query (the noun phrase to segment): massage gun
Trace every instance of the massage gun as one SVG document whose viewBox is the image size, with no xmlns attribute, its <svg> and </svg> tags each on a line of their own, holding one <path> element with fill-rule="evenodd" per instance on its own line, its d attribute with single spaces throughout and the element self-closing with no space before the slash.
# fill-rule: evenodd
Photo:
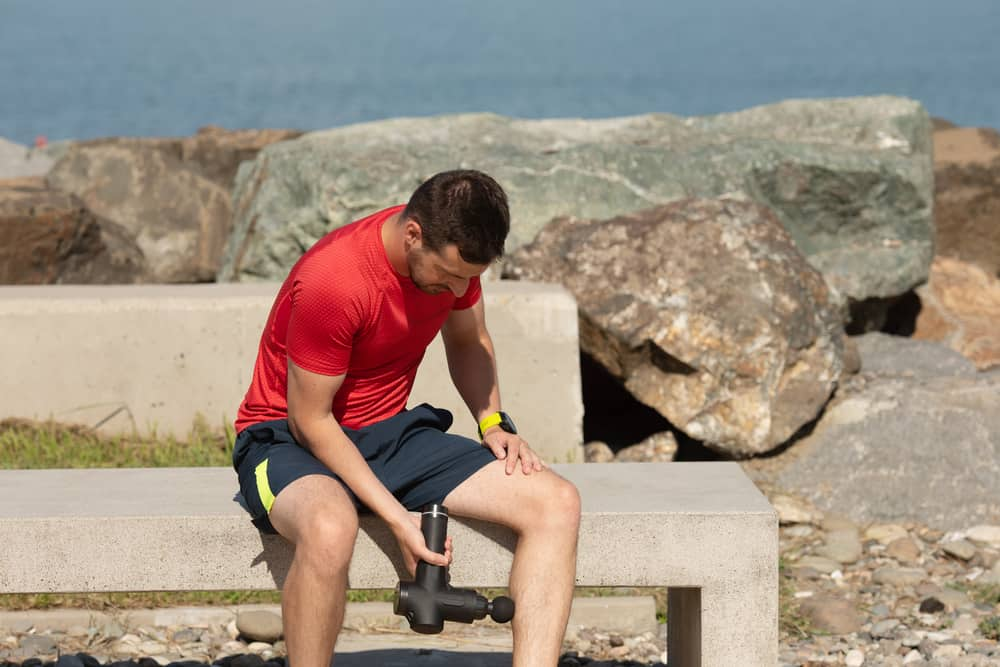
<svg viewBox="0 0 1000 667">
<path fill-rule="evenodd" d="M 442 632 L 444 620 L 471 623 L 489 614 L 494 621 L 502 623 L 510 621 L 514 613 L 514 601 L 507 597 L 500 596 L 491 601 L 470 589 L 453 588 L 449 584 L 447 567 L 432 565 L 422 560 L 417 563 L 415 582 L 398 582 L 395 592 L 394 613 L 406 617 L 412 630 L 425 634 L 434 634 Z M 446 506 L 433 504 L 422 508 L 421 527 L 428 549 L 444 554 L 448 516 Z"/>
</svg>

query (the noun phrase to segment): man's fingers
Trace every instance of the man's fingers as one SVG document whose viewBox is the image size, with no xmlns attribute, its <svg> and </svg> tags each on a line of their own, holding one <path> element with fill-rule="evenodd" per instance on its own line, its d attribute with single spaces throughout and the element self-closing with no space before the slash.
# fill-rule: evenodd
<svg viewBox="0 0 1000 667">
<path fill-rule="evenodd" d="M 537 454 L 518 436 L 509 436 L 503 439 L 484 441 L 484 445 L 490 449 L 498 459 L 506 461 L 505 470 L 507 475 L 512 475 L 520 463 L 523 474 L 528 475 L 536 471 L 544 470 L 546 466 Z"/>
<path fill-rule="evenodd" d="M 506 458 L 507 452 L 503 444 L 503 443 L 498 444 L 494 444 L 491 442 L 485 442 L 486 446 L 493 452 L 497 459 L 502 460 Z"/>
<path fill-rule="evenodd" d="M 532 451 L 526 443 L 522 445 L 521 450 L 522 470 L 525 475 L 530 475 L 534 470 L 535 463 L 537 462 L 537 457 L 533 450 Z"/>
<path fill-rule="evenodd" d="M 521 456 L 523 464 L 523 471 L 527 476 L 533 472 L 544 470 L 544 465 L 538 455 L 525 444 L 521 449 Z"/>
<path fill-rule="evenodd" d="M 446 555 L 435 552 L 428 549 L 423 557 L 425 561 L 433 565 L 446 566 L 450 564 L 450 560 Z"/>
<path fill-rule="evenodd" d="M 520 444 L 516 438 L 507 441 L 507 459 L 505 468 L 507 475 L 512 475 L 517 465 L 520 451 Z"/>
</svg>

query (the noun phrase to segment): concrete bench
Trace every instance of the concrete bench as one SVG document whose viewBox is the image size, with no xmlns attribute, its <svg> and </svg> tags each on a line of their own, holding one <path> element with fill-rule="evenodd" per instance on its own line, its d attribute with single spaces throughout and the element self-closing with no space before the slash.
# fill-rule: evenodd
<svg viewBox="0 0 1000 667">
<path fill-rule="evenodd" d="M 552 466 L 580 488 L 583 505 L 577 576 L 579 586 L 667 587 L 668 591 L 668 651 L 671 667 L 774 667 L 778 658 L 778 526 L 775 511 L 734 462 L 649 464 L 567 464 Z M 290 564 L 291 550 L 281 538 L 259 534 L 231 498 L 236 489 L 235 473 L 225 468 L 169 468 L 0 471 L 0 593 L 166 590 L 267 589 L 279 588 Z M 489 524 L 453 519 L 449 526 L 457 547 L 451 577 L 456 586 L 493 587 L 506 586 L 514 540 L 510 532 Z M 363 519 L 348 579 L 352 588 L 393 588 L 400 576 L 395 542 L 380 520 L 370 516 Z"/>
</svg>

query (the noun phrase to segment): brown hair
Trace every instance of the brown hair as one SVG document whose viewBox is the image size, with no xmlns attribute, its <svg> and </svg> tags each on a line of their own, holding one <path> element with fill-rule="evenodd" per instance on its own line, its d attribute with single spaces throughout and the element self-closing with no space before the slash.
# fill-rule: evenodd
<svg viewBox="0 0 1000 667">
<path fill-rule="evenodd" d="M 425 246 L 434 251 L 439 251 L 446 245 L 455 243 L 462 259 L 470 264 L 489 264 L 503 255 L 505 238 L 509 232 L 509 211 L 506 196 L 501 186 L 490 176 L 476 170 L 453 170 L 436 174 L 418 187 L 411 197 L 403 213 L 403 219 L 413 219 L 420 225 Z"/>
</svg>

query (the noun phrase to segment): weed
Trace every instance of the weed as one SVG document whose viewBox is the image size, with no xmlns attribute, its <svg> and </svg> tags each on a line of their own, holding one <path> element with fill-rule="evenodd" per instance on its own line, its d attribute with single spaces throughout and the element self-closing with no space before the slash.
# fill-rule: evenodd
<svg viewBox="0 0 1000 667">
<path fill-rule="evenodd" d="M 782 557 L 779 561 L 779 627 L 783 635 L 804 638 L 816 634 L 816 630 L 812 625 L 811 621 L 800 612 L 798 604 L 794 596 L 795 589 L 787 570 L 787 564 Z"/>
<path fill-rule="evenodd" d="M 979 630 L 985 638 L 1000 642 L 1000 616 L 993 615 L 983 619 L 980 623 L 978 627 Z"/>
</svg>

